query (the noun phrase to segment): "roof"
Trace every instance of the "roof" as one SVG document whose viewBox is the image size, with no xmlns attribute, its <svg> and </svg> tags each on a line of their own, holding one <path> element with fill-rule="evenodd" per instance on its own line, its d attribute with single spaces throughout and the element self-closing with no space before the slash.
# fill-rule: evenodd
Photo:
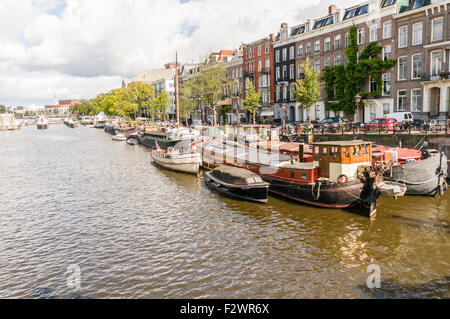
<svg viewBox="0 0 450 319">
<path fill-rule="evenodd" d="M 135 77 L 129 80 L 124 80 L 124 83 L 127 85 L 134 82 L 142 82 L 151 83 L 158 80 L 163 79 L 170 79 L 174 77 L 177 70 L 173 69 L 153 69 L 138 75 Z"/>
<path fill-rule="evenodd" d="M 353 146 L 360 145 L 365 144 L 363 145 L 372 144 L 372 142 L 363 141 L 361 140 L 354 140 L 352 141 L 335 141 L 319 142 L 313 143 L 313 145 L 317 145 L 334 146 Z"/>
</svg>

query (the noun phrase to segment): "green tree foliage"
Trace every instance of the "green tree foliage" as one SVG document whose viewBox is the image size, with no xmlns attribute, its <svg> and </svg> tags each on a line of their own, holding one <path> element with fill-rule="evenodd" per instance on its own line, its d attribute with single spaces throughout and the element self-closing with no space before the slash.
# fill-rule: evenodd
<svg viewBox="0 0 450 319">
<path fill-rule="evenodd" d="M 321 92 L 323 88 L 323 85 L 320 78 L 320 72 L 315 73 L 313 69 L 310 65 L 309 58 L 307 58 L 305 64 L 302 65 L 302 69 L 304 70 L 304 80 L 298 80 L 294 83 L 295 87 L 294 94 L 294 99 L 299 103 L 301 107 L 308 110 L 309 114 L 309 118 L 311 119 L 311 109 L 321 98 Z"/>
<path fill-rule="evenodd" d="M 186 119 L 190 117 L 190 115 L 194 112 L 196 105 L 196 97 L 197 99 L 196 93 L 197 89 L 196 84 L 194 81 L 185 81 L 180 87 L 180 92 L 179 96 L 180 102 L 180 116 Z"/>
<path fill-rule="evenodd" d="M 0 114 L 6 113 L 6 106 L 4 105 L 0 105 Z"/>
<path fill-rule="evenodd" d="M 170 98 L 168 93 L 164 90 L 154 99 L 154 103 L 153 103 L 155 111 L 164 114 L 164 120 L 166 120 L 166 112 L 172 103 L 172 101 Z"/>
<path fill-rule="evenodd" d="M 358 56 L 357 31 L 355 26 L 352 26 L 349 31 L 349 44 L 346 49 L 347 64 L 344 66 L 338 66 L 326 67 L 323 71 L 323 79 L 325 83 L 325 104 L 326 108 L 334 111 L 343 111 L 350 117 L 354 115 L 356 108 L 355 95 L 360 94 L 363 98 L 376 98 L 382 95 L 382 73 L 396 65 L 396 60 L 391 60 L 384 61 L 380 56 L 383 49 L 374 42 L 370 43 Z M 370 78 L 375 80 L 377 90 L 373 92 L 364 92 L 364 86 Z M 360 106 L 365 105 L 362 101 Z"/>
<path fill-rule="evenodd" d="M 196 85 L 198 89 L 198 95 L 202 103 L 213 112 L 214 122 L 214 126 L 217 126 L 217 106 L 223 95 L 223 88 L 229 84 L 229 80 L 227 76 L 227 71 L 223 65 L 217 65 L 217 66 L 208 68 L 197 75 L 195 80 L 197 83 Z"/>
<path fill-rule="evenodd" d="M 261 96 L 261 94 L 254 89 L 252 82 L 248 79 L 248 88 L 246 92 L 246 99 L 242 101 L 243 105 L 243 108 L 248 111 L 252 114 L 253 122 L 255 125 L 256 123 L 256 113 L 260 104 Z"/>
</svg>

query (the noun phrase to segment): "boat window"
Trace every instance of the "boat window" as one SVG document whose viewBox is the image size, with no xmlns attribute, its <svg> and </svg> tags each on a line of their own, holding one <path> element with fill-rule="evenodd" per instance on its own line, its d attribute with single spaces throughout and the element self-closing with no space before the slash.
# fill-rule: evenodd
<svg viewBox="0 0 450 319">
<path fill-rule="evenodd" d="M 322 153 L 325 157 L 328 153 L 328 148 L 326 147 L 324 147 Z"/>
<path fill-rule="evenodd" d="M 264 181 L 260 178 L 262 177 L 257 176 L 259 177 L 254 177 L 255 183 L 261 183 Z"/>
<path fill-rule="evenodd" d="M 307 180 L 307 176 L 306 172 L 303 172 L 301 176 L 302 181 L 303 180 Z"/>
<path fill-rule="evenodd" d="M 343 150 L 344 157 L 349 158 L 350 156 L 349 148 L 347 147 L 346 146 Z"/>
<path fill-rule="evenodd" d="M 360 148 L 359 146 L 355 146 L 353 149 L 353 155 L 356 156 L 360 156 Z"/>
<path fill-rule="evenodd" d="M 363 145 L 362 148 L 362 154 L 367 155 L 368 153 L 368 149 L 369 149 L 368 145 Z"/>
<path fill-rule="evenodd" d="M 293 179 L 295 178 L 295 173 L 296 172 L 292 171 L 290 173 L 290 178 Z"/>
<path fill-rule="evenodd" d="M 317 145 L 314 149 L 314 153 L 318 155 L 319 155 L 319 148 Z"/>
</svg>

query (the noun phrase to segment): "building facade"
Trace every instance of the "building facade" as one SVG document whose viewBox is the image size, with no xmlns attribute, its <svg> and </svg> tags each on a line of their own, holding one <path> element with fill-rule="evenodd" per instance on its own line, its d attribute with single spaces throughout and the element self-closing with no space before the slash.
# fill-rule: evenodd
<svg viewBox="0 0 450 319">
<path fill-rule="evenodd" d="M 246 99 L 246 93 L 250 80 L 257 93 L 258 91 L 261 95 L 261 105 L 258 115 L 262 120 L 272 118 L 274 115 L 273 111 L 274 95 L 273 72 L 274 72 L 273 63 L 273 44 L 276 39 L 275 34 L 270 34 L 268 37 L 243 45 L 243 66 L 244 72 L 242 80 L 243 80 L 243 98 Z"/>
<path fill-rule="evenodd" d="M 426 118 L 434 116 L 447 117 L 449 109 L 449 85 L 448 72 L 449 68 L 448 57 L 450 47 L 449 20 L 449 0 L 370 0 L 370 1 L 342 10 L 333 5 L 330 6 L 327 15 L 317 19 L 310 19 L 301 24 L 288 29 L 287 24 L 282 24 L 279 40 L 274 43 L 275 83 L 275 113 L 277 118 L 282 118 L 286 108 L 286 119 L 292 121 L 307 121 L 310 113 L 294 102 L 292 97 L 293 81 L 304 78 L 302 67 L 308 57 L 315 71 L 320 71 L 329 66 L 346 64 L 345 49 L 349 43 L 349 29 L 356 25 L 358 46 L 360 53 L 370 42 L 375 42 L 383 48 L 382 59 L 396 59 L 398 65 L 382 74 L 382 96 L 364 100 L 364 107 L 355 114 L 355 121 L 368 122 L 375 118 L 394 112 L 411 111 L 416 118 Z M 342 111 L 338 114 L 325 109 L 323 100 L 311 109 L 311 120 L 319 120 L 331 116 L 343 116 Z M 364 85 L 364 92 L 377 91 L 376 82 L 368 77 Z M 294 78 L 292 79 L 292 62 L 291 54 L 293 50 L 295 55 Z"/>
<path fill-rule="evenodd" d="M 241 119 L 245 117 L 245 113 L 242 108 L 242 101 L 244 98 L 244 93 L 243 86 L 244 88 L 243 73 L 243 52 L 241 47 L 241 49 L 234 51 L 233 58 L 229 61 L 225 63 L 225 67 L 227 71 L 227 76 L 230 82 L 230 84 L 225 93 L 225 99 L 222 104 L 228 106 L 230 109 L 227 114 L 227 118 L 226 122 L 229 124 L 237 124 L 241 123 Z"/>
</svg>

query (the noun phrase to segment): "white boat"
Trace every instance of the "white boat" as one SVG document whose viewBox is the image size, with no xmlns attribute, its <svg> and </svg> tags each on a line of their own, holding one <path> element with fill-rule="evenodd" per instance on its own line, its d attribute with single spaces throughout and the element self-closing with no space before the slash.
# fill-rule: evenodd
<svg viewBox="0 0 450 319">
<path fill-rule="evenodd" d="M 160 149 L 152 151 L 152 158 L 156 164 L 166 169 L 187 173 L 193 174 L 197 174 L 199 171 L 201 163 L 201 158 L 200 154 L 196 152 L 192 152 L 186 153 L 182 151 L 175 150 L 171 150 L 165 151 Z"/>
<path fill-rule="evenodd" d="M 112 140 L 115 141 L 126 141 L 127 139 L 127 137 L 123 134 L 119 134 L 112 136 Z"/>
<path fill-rule="evenodd" d="M 48 125 L 49 126 L 47 118 L 46 118 L 42 116 L 38 117 L 36 121 L 38 131 L 39 130 L 43 130 L 48 129 Z"/>
</svg>

